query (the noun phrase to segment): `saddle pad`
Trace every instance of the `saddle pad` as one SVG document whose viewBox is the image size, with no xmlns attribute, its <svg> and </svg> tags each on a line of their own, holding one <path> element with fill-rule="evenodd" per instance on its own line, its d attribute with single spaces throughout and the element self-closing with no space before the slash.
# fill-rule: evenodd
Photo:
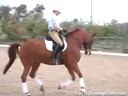
<svg viewBox="0 0 128 96">
<path fill-rule="evenodd" d="M 45 39 L 44 39 L 46 47 L 49 51 L 53 51 L 52 47 L 53 45 L 53 41 L 49 41 Z M 67 47 L 67 43 L 64 39 L 64 47 L 62 51 L 65 51 Z"/>
</svg>

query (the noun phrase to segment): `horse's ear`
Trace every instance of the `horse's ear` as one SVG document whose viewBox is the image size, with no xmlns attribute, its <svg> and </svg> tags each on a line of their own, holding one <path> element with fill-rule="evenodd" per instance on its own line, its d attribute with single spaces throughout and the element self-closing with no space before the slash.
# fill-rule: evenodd
<svg viewBox="0 0 128 96">
<path fill-rule="evenodd" d="M 94 33 L 90 36 L 94 37 L 96 34 L 97 33 Z"/>
</svg>

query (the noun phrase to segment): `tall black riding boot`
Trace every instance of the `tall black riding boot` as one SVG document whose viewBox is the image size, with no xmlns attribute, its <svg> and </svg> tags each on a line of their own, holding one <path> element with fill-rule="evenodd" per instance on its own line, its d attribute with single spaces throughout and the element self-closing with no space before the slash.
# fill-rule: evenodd
<svg viewBox="0 0 128 96">
<path fill-rule="evenodd" d="M 61 47 L 59 44 L 58 44 L 54 50 L 53 49 L 52 55 L 50 59 L 50 62 L 54 64 L 57 64 L 56 59 L 57 56 L 60 51 Z"/>
</svg>

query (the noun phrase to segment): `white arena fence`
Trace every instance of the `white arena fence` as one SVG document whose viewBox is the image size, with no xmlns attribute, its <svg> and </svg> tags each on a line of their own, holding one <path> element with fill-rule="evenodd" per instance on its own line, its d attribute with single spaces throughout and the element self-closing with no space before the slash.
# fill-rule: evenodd
<svg viewBox="0 0 128 96">
<path fill-rule="evenodd" d="M 108 52 L 96 51 L 92 51 L 92 54 L 104 55 L 108 55 L 119 56 L 128 56 L 128 54 L 124 53 L 116 53 Z M 2 44 L 4 45 L 0 45 L 1 48 L 8 48 L 9 46 L 10 45 L 6 45 Z M 81 51 L 81 53 L 84 53 L 84 51 Z"/>
</svg>

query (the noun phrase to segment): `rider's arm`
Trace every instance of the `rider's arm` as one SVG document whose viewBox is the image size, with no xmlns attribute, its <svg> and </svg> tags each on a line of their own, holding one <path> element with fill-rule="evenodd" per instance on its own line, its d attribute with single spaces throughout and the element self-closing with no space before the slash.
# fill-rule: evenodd
<svg viewBox="0 0 128 96">
<path fill-rule="evenodd" d="M 54 23 L 54 28 L 57 30 L 63 30 L 63 28 L 61 28 L 58 24 Z"/>
</svg>

